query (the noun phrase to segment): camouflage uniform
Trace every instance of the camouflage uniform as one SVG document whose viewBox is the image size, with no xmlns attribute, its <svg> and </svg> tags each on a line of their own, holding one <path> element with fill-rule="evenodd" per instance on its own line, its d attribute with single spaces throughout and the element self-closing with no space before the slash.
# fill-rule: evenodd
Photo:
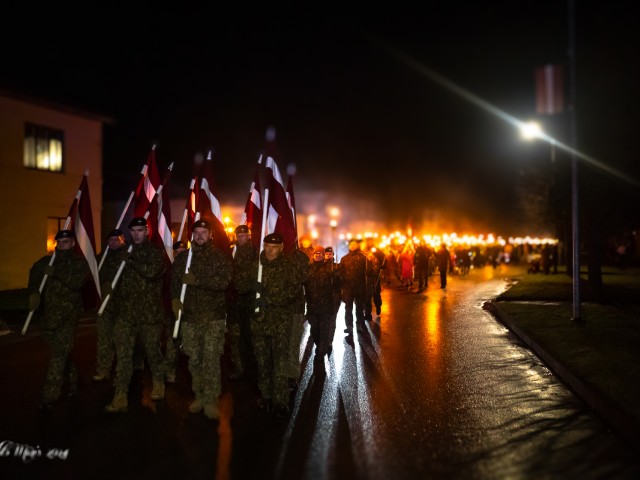
<svg viewBox="0 0 640 480">
<path fill-rule="evenodd" d="M 114 327 L 114 335 L 117 358 L 115 385 L 115 395 L 126 397 L 133 371 L 134 346 L 138 337 L 143 347 L 151 372 L 155 391 L 156 385 L 164 383 L 164 362 L 160 347 L 160 337 L 166 314 L 163 305 L 161 293 L 165 265 L 162 251 L 147 239 L 140 244 L 133 244 L 131 255 L 128 259 L 114 291 L 112 300 L 116 314 L 116 321 Z"/>
<path fill-rule="evenodd" d="M 289 369 L 289 341 L 291 320 L 299 290 L 299 284 L 293 280 L 295 267 L 290 259 L 280 255 L 271 261 L 267 259 L 264 250 L 260 255 L 260 261 L 263 268 L 261 281 L 263 290 L 260 296 L 261 310 L 260 314 L 253 317 L 251 327 L 254 350 L 258 367 L 258 383 L 263 402 L 267 404 L 272 400 L 277 408 L 287 408 L 289 397 L 289 387 L 288 383 Z"/>
<path fill-rule="evenodd" d="M 342 295 L 345 306 L 345 320 L 347 333 L 351 333 L 353 329 L 353 310 L 355 302 L 356 316 L 356 322 L 359 327 L 364 324 L 364 306 L 367 290 L 367 279 L 371 277 L 370 273 L 371 267 L 365 254 L 359 250 L 355 250 L 348 253 L 342 258 L 339 264 L 339 271 L 342 287 Z"/>
<path fill-rule="evenodd" d="M 110 376 L 115 354 L 114 329 L 114 324 L 116 319 L 115 308 L 115 302 L 110 299 L 102 314 L 97 318 L 97 343 L 96 366 L 96 377 L 108 378 Z M 99 272 L 100 281 L 101 285 L 111 284 L 122 262 L 119 253 L 127 250 L 127 245 L 124 245 L 117 249 L 106 250 L 101 253 L 98 259 L 98 265 L 106 252 L 107 254 Z M 105 288 L 103 286 L 102 290 L 104 295 Z"/>
<path fill-rule="evenodd" d="M 290 334 L 288 343 L 289 345 L 288 377 L 293 385 L 297 385 L 300 374 L 300 347 L 302 336 L 304 332 L 305 310 L 305 295 L 303 283 L 307 280 L 309 269 L 309 264 L 310 260 L 307 254 L 301 250 L 294 250 L 291 254 L 290 258 L 295 268 L 293 271 L 292 281 L 298 285 L 295 300 L 294 309 L 291 318 L 289 332 Z"/>
<path fill-rule="evenodd" d="M 372 303 L 377 294 L 377 298 L 380 299 L 380 274 L 382 265 L 378 257 L 372 251 L 364 252 L 367 258 L 368 263 L 367 276 L 367 287 L 364 305 L 364 318 L 367 320 L 372 320 Z M 375 304 L 377 313 L 380 313 L 381 302 Z"/>
<path fill-rule="evenodd" d="M 195 276 L 195 283 L 186 286 L 180 325 L 184 352 L 189 358 L 189 369 L 192 379 L 192 388 L 196 401 L 205 406 L 212 405 L 217 409 L 218 398 L 221 393 L 221 358 L 224 350 L 226 323 L 226 292 L 231 282 L 233 274 L 233 266 L 231 258 L 215 246 L 211 240 L 202 245 L 191 243 L 192 256 L 189 272 Z M 172 298 L 176 299 L 180 298 L 189 250 L 179 254 L 173 262 L 171 288 Z"/>
<path fill-rule="evenodd" d="M 255 377 L 257 368 L 251 340 L 251 332 L 250 323 L 254 308 L 254 303 L 256 296 L 254 285 L 257 279 L 258 269 L 258 251 L 250 241 L 242 245 L 236 245 L 236 251 L 234 257 L 234 274 L 233 285 L 235 301 L 229 305 L 229 322 L 230 345 L 232 362 L 239 376 Z"/>
<path fill-rule="evenodd" d="M 74 343 L 75 331 L 79 317 L 83 310 L 83 305 L 81 291 L 86 282 L 90 279 L 90 272 L 86 260 L 72 249 L 67 250 L 56 250 L 56 256 L 53 265 L 53 273 L 48 276 L 41 296 L 42 300 L 40 306 L 42 313 L 41 326 L 44 339 L 52 351 L 43 390 L 43 404 L 50 404 L 59 398 L 64 380 L 65 375 L 68 374 L 70 392 L 74 391 L 77 385 L 77 371 L 71 359 L 71 353 Z M 29 288 L 31 292 L 37 292 L 44 276 L 45 270 L 52 257 L 47 255 L 36 261 L 30 269 L 29 280 Z"/>
<path fill-rule="evenodd" d="M 335 296 L 339 289 L 338 271 L 334 267 L 333 262 L 311 262 L 308 278 L 305 284 L 307 311 L 307 319 L 310 325 L 311 336 L 316 347 L 315 354 L 316 359 L 330 353 L 336 326 L 336 315 L 339 308 L 339 296 Z"/>
</svg>

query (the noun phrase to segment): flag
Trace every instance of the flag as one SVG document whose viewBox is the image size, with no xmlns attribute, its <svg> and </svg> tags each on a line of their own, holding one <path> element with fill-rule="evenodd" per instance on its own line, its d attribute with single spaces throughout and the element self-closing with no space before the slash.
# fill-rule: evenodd
<svg viewBox="0 0 640 480">
<path fill-rule="evenodd" d="M 246 224 L 251 232 L 252 243 L 256 249 L 260 249 L 262 230 L 262 223 L 261 192 L 259 180 L 259 171 L 256 169 L 253 182 L 251 184 L 245 208 L 241 218 L 240 224 Z"/>
<path fill-rule="evenodd" d="M 164 186 L 160 194 L 156 198 L 156 193 L 161 183 L 160 175 L 157 167 L 155 151 L 155 144 L 149 154 L 147 162 L 147 174 L 141 180 L 136 191 L 136 196 L 134 210 L 134 217 L 142 217 L 149 210 L 148 220 L 150 228 L 150 240 L 164 250 L 166 258 L 173 263 L 173 238 L 171 232 L 171 221 L 170 202 L 168 192 L 168 183 L 173 164 L 168 168 L 162 181 Z"/>
<path fill-rule="evenodd" d="M 208 220 L 211 224 L 214 236 L 213 240 L 215 245 L 227 254 L 231 255 L 230 244 L 224 224 L 222 216 L 220 204 L 214 182 L 212 162 L 212 153 L 211 150 L 203 164 L 202 175 L 197 206 L 197 211 L 200 215 L 200 218 Z"/>
<path fill-rule="evenodd" d="M 556 65 L 549 64 L 536 68 L 535 72 L 536 92 L 536 112 L 539 114 L 545 114 L 550 115 L 562 113 L 564 108 L 564 99 L 563 70 L 562 65 Z"/>
<path fill-rule="evenodd" d="M 190 183 L 189 195 L 188 195 L 179 232 L 176 241 L 181 241 L 186 230 L 185 242 L 191 239 L 192 228 L 197 209 L 197 200 L 199 196 L 199 180 L 197 176 L 194 176 Z"/>
<path fill-rule="evenodd" d="M 294 244 L 294 248 L 297 249 L 298 247 L 297 224 L 296 210 L 294 193 L 293 186 L 293 175 L 289 173 L 287 182 L 286 195 L 289 206 L 291 210 L 294 224 L 295 238 Z"/>
<path fill-rule="evenodd" d="M 294 250 L 296 238 L 295 224 L 280 172 L 274 158 L 276 151 L 273 131 L 270 129 L 267 133 L 267 146 L 266 153 L 267 157 L 265 166 L 266 170 L 266 188 L 269 192 L 268 199 L 268 204 L 264 204 L 267 211 L 267 234 L 272 233 L 279 233 L 283 236 L 284 248 L 284 253 L 290 253 Z"/>
<path fill-rule="evenodd" d="M 98 263 L 96 257 L 96 247 L 93 218 L 90 197 L 88 182 L 88 172 L 85 172 L 79 188 L 78 194 L 71 205 L 68 216 L 70 220 L 69 230 L 73 230 L 76 240 L 75 250 L 85 258 L 89 266 L 93 282 L 86 285 L 82 293 L 85 308 L 90 309 L 97 307 L 99 305 L 101 296 L 100 287 Z"/>
</svg>

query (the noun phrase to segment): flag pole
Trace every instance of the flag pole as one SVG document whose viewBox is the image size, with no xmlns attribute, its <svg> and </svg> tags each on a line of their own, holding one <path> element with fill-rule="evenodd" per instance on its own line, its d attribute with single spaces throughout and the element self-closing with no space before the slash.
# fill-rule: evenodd
<svg viewBox="0 0 640 480">
<path fill-rule="evenodd" d="M 190 190 L 189 195 L 187 200 L 187 204 L 185 207 L 181 224 L 179 231 L 178 237 L 177 238 L 179 242 L 181 238 L 182 238 L 182 236 L 186 222 L 188 214 L 188 208 L 190 204 L 191 200 L 191 195 L 193 194 L 193 190 L 195 185 L 195 178 L 193 178 L 190 183 Z"/>
<path fill-rule="evenodd" d="M 34 314 L 35 309 L 32 310 L 30 310 L 21 332 L 23 336 L 25 335 Z M 45 273 L 43 277 L 39 286 L 39 294 L 42 294 L 45 285 L 48 278 L 48 275 Z M 71 222 L 71 214 L 66 219 L 63 229 L 66 230 L 68 229 Z M 54 250 L 48 265 L 52 267 L 56 257 L 56 250 Z M 79 202 L 82 192 L 79 188 L 74 199 L 75 203 Z"/>
<path fill-rule="evenodd" d="M 257 281 L 261 283 L 262 277 L 262 265 L 260 259 L 260 255 L 264 247 L 264 238 L 266 234 L 267 224 L 268 206 L 269 194 L 269 190 L 268 186 L 265 186 L 264 195 L 264 200 L 262 204 L 263 208 L 263 213 L 260 244 L 258 262 L 258 272 Z M 260 293 L 256 291 L 256 300 L 260 298 Z M 262 162 L 262 155 L 260 155 L 258 162 L 260 165 Z M 259 307 L 255 307 L 255 313 L 259 312 Z"/>
<path fill-rule="evenodd" d="M 178 336 L 180 323 L 183 310 L 181 308 L 178 313 L 174 327 L 173 336 L 176 340 Z M 185 270 L 185 275 L 189 270 L 191 265 L 193 249 L 189 247 Z M 186 293 L 187 283 L 182 283 L 180 295 L 180 301 L 183 306 Z M 196 212 L 194 222 L 200 220 L 200 212 Z M 191 243 L 193 240 L 193 234 L 192 232 Z"/>
</svg>

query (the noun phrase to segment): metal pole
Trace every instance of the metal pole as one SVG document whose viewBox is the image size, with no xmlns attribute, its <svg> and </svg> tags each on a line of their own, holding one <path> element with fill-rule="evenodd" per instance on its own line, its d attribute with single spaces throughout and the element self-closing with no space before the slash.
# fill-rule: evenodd
<svg viewBox="0 0 640 480">
<path fill-rule="evenodd" d="M 577 158 L 575 154 L 576 144 L 577 146 L 575 100 L 576 102 L 576 79 L 575 56 L 575 0 L 568 0 L 569 38 L 569 47 L 568 51 L 569 63 L 569 104 L 570 126 L 571 155 L 572 205 L 572 250 L 573 260 L 572 264 L 573 296 L 573 315 L 571 320 L 576 321 L 582 321 L 581 316 L 580 293 L 580 269 L 579 246 L 578 185 L 578 173 Z"/>
</svg>

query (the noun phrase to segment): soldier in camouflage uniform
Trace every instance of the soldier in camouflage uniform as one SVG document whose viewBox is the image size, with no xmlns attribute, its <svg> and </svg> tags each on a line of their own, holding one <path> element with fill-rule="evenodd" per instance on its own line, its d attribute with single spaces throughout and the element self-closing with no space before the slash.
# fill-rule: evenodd
<svg viewBox="0 0 640 480">
<path fill-rule="evenodd" d="M 36 310 L 40 305 L 42 298 L 42 321 L 41 326 L 44 339 L 51 351 L 51 355 L 42 396 L 42 401 L 38 409 L 47 412 L 52 410 L 54 402 L 59 398 L 66 374 L 68 375 L 70 396 L 77 390 L 77 371 L 72 361 L 71 356 L 78 319 L 83 310 L 81 290 L 90 277 L 89 267 L 84 257 L 74 252 L 75 238 L 72 230 L 60 230 L 55 237 L 57 242 L 54 263 L 50 266 L 51 256 L 46 255 L 32 265 L 29 276 L 29 290 L 32 292 L 29 299 L 30 310 Z M 41 295 L 39 288 L 45 273 L 48 277 Z"/>
<path fill-rule="evenodd" d="M 367 287 L 364 305 L 364 319 L 370 321 L 373 319 L 372 314 L 372 302 L 375 305 L 377 314 L 378 316 L 380 313 L 381 303 L 380 276 L 382 265 L 380 258 L 373 253 L 376 251 L 375 246 L 362 252 L 366 255 L 368 263 L 367 278 Z"/>
<path fill-rule="evenodd" d="M 295 266 L 290 259 L 283 256 L 283 237 L 277 233 L 271 233 L 264 238 L 264 249 L 260 255 L 262 270 L 261 282 L 256 284 L 256 289 L 260 295 L 256 303 L 260 310 L 259 314 L 253 317 L 251 326 L 254 349 L 258 366 L 258 381 L 261 397 L 258 402 L 259 408 L 269 410 L 272 406 L 277 417 L 285 416 L 289 411 L 289 396 L 288 373 L 290 327 L 299 285 L 295 280 Z"/>
<path fill-rule="evenodd" d="M 314 248 L 314 261 L 310 266 L 309 274 L 305 286 L 307 313 L 307 319 L 310 325 L 310 331 L 312 339 L 316 347 L 315 351 L 314 364 L 323 368 L 323 357 L 330 354 L 332 350 L 332 344 L 336 326 L 336 314 L 340 305 L 336 301 L 336 292 L 339 292 L 339 283 L 338 272 L 331 261 L 325 261 L 325 249 L 319 245 Z"/>
<path fill-rule="evenodd" d="M 292 264 L 295 268 L 292 271 L 292 281 L 297 284 L 297 289 L 294 306 L 289 329 L 288 379 L 290 387 L 294 389 L 297 388 L 300 375 L 300 345 L 304 331 L 305 311 L 305 299 L 304 284 L 308 277 L 310 263 L 310 259 L 308 255 L 300 249 L 294 249 L 290 257 Z"/>
<path fill-rule="evenodd" d="M 114 303 L 110 301 L 101 315 L 97 318 L 97 341 L 96 372 L 93 377 L 93 381 L 102 381 L 110 378 L 115 356 L 114 329 L 114 325 L 116 317 L 114 313 Z M 102 262 L 99 273 L 102 294 L 106 296 L 106 292 L 111 292 L 111 284 L 121 263 L 120 253 L 127 250 L 125 239 L 122 230 L 118 229 L 114 229 L 107 234 L 108 249 L 102 252 L 99 257 L 98 263 Z"/>
<path fill-rule="evenodd" d="M 259 253 L 251 241 L 251 232 L 247 225 L 240 225 L 235 229 L 236 237 L 235 251 L 233 255 L 234 271 L 233 285 L 235 300 L 229 307 L 230 314 L 228 320 L 229 337 L 232 363 L 235 370 L 234 376 L 240 377 L 244 376 L 254 380 L 257 373 L 256 361 L 251 342 L 251 333 L 250 324 L 253 313 L 256 294 L 254 287 L 258 273 L 258 259 Z"/>
<path fill-rule="evenodd" d="M 342 298 L 345 304 L 345 322 L 346 326 L 345 333 L 351 336 L 353 332 L 354 315 L 353 310 L 355 305 L 356 324 L 358 328 L 363 328 L 364 324 L 364 306 L 367 290 L 367 279 L 370 278 L 371 267 L 366 256 L 360 249 L 360 242 L 353 238 L 349 243 L 349 253 L 342 258 L 339 264 L 339 272 L 342 284 Z"/>
<path fill-rule="evenodd" d="M 226 292 L 233 278 L 233 263 L 227 252 L 223 252 L 214 245 L 211 236 L 211 226 L 207 220 L 197 220 L 193 226 L 193 240 L 191 246 L 191 261 L 188 271 L 186 269 L 189 252 L 183 252 L 175 259 L 172 268 L 171 292 L 173 309 L 176 319 L 182 310 L 180 322 L 184 352 L 189 358 L 188 364 L 192 379 L 192 388 L 195 398 L 189 407 L 189 412 L 198 413 L 204 409 L 204 415 L 211 419 L 219 418 L 218 398 L 221 393 L 221 359 L 224 349 L 226 325 Z M 184 302 L 180 301 L 182 286 L 186 284 Z"/>
<path fill-rule="evenodd" d="M 154 244 L 149 241 L 149 228 L 145 217 L 134 217 L 129 224 L 132 242 L 130 248 L 119 253 L 120 261 L 125 264 L 115 289 L 111 293 L 117 320 L 114 326 L 114 335 L 117 359 L 114 398 L 106 408 L 107 412 L 124 412 L 128 410 L 128 391 L 133 371 L 134 346 L 138 337 L 143 347 L 151 372 L 153 388 L 150 396 L 154 400 L 164 399 L 164 361 L 160 348 L 160 337 L 166 313 L 164 309 L 161 295 L 163 276 L 165 270 L 164 253 Z"/>
</svg>

